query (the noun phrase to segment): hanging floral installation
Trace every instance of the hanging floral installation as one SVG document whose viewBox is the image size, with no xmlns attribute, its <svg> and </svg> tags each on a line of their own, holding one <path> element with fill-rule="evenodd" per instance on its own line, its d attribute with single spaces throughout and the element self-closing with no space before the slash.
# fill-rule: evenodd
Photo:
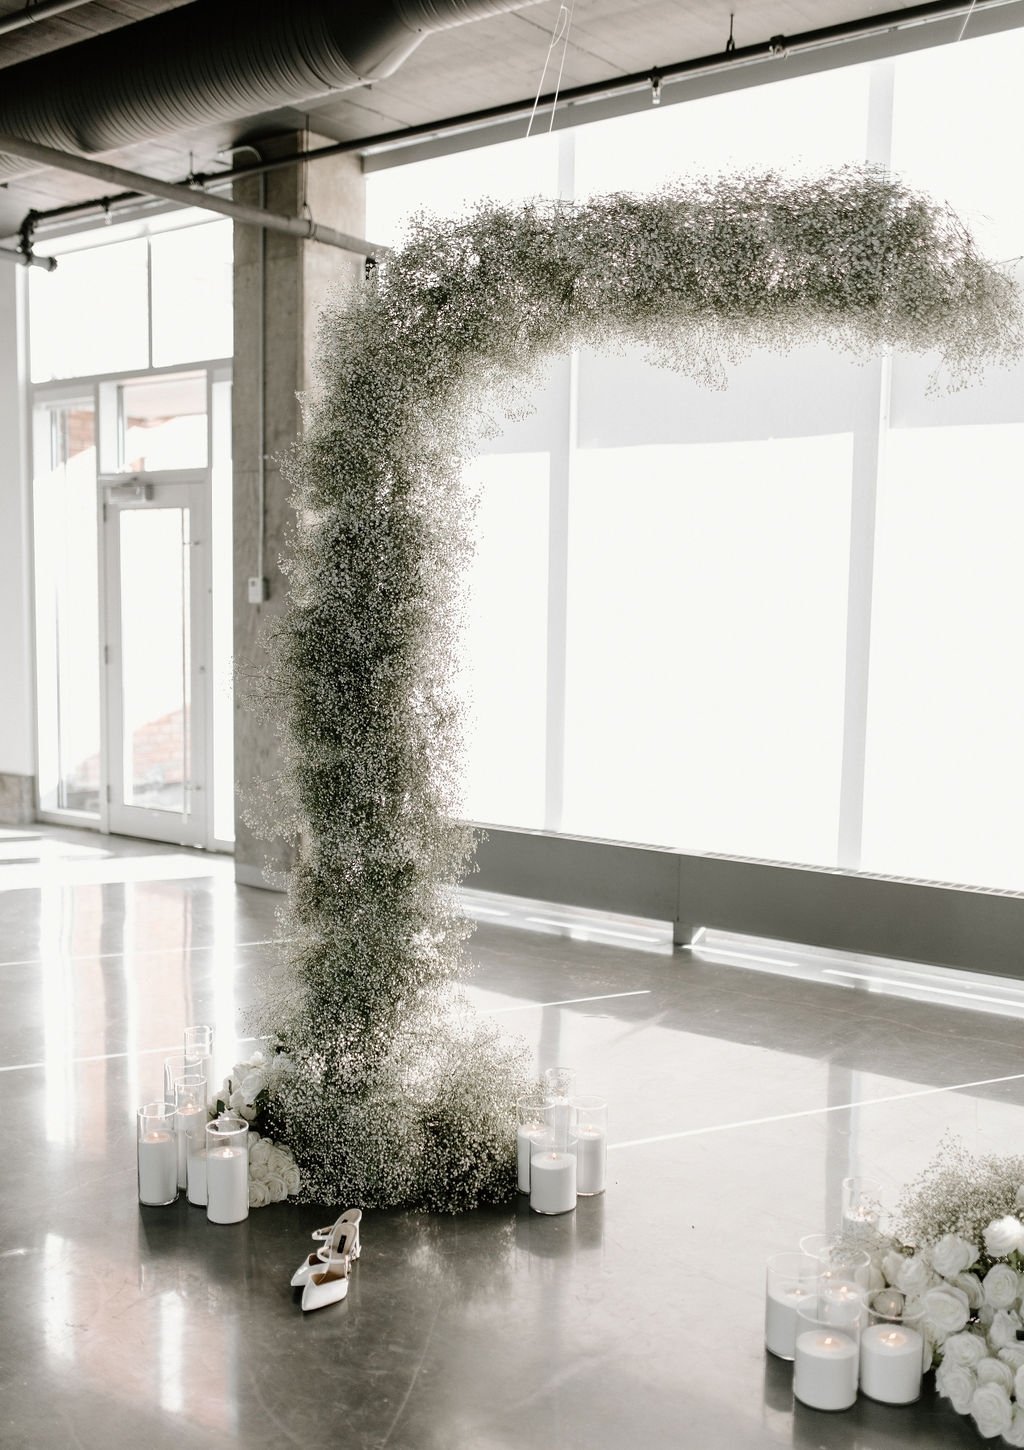
<svg viewBox="0 0 1024 1450">
<path fill-rule="evenodd" d="M 982 258 L 956 216 L 878 170 L 852 169 L 797 183 L 768 173 L 689 185 L 642 197 L 619 193 L 582 204 L 483 205 L 459 220 L 420 220 L 375 280 L 327 312 L 321 321 L 317 386 L 306 400 L 305 431 L 289 462 L 298 519 L 290 549 L 288 609 L 273 628 L 264 702 L 281 729 L 285 765 L 257 811 L 268 834 L 289 836 L 297 846 L 285 915 L 282 977 L 266 989 L 260 1026 L 276 1035 L 293 1067 L 276 1075 L 266 1114 L 267 1131 L 295 1151 L 306 1201 L 460 1211 L 515 1194 L 514 1103 L 529 1075 L 526 1053 L 468 1006 L 460 988 L 468 929 L 456 892 L 473 858 L 473 831 L 459 820 L 462 722 L 452 683 L 459 651 L 461 581 L 471 550 L 472 515 L 461 477 L 482 433 L 522 407 L 549 356 L 579 347 L 645 346 L 655 360 L 714 387 L 725 386 L 726 366 L 757 347 L 782 351 L 821 340 L 861 358 L 889 348 L 938 353 L 955 386 L 1020 350 L 1020 312 L 1012 279 Z"/>
</svg>

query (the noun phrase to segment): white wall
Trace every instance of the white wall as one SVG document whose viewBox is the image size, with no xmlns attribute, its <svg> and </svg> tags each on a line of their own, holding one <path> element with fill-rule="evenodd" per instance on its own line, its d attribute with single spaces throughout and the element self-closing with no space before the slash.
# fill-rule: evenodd
<svg viewBox="0 0 1024 1450">
<path fill-rule="evenodd" d="M 28 483 L 25 395 L 24 336 L 26 276 L 22 267 L 0 266 L 0 774 L 34 775 L 34 758 L 31 654 Z"/>
</svg>

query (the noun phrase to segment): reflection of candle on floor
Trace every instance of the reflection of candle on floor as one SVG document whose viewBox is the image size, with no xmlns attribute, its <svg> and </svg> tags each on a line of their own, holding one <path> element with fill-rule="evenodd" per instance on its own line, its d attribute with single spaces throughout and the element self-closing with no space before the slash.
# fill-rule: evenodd
<svg viewBox="0 0 1024 1450">
<path fill-rule="evenodd" d="M 555 1214 L 566 1212 L 575 1208 L 577 1192 L 577 1159 L 574 1151 L 544 1149 L 540 1152 L 534 1152 L 530 1161 L 530 1208 L 538 1213 Z"/>
<path fill-rule="evenodd" d="M 538 1121 L 520 1124 L 517 1133 L 518 1186 L 520 1192 L 526 1193 L 530 1192 L 530 1176 L 531 1136 L 544 1131 L 544 1122 Z"/>
<path fill-rule="evenodd" d="M 185 1189 L 187 1182 L 187 1172 L 188 1132 L 202 1134 L 208 1117 L 207 1109 L 198 1106 L 190 1108 L 179 1108 L 175 1114 L 177 1138 L 177 1186 Z"/>
<path fill-rule="evenodd" d="M 138 1139 L 138 1165 L 139 1199 L 141 1203 L 149 1205 L 164 1205 L 174 1201 L 177 1196 L 177 1154 L 174 1134 L 164 1131 L 150 1131 Z"/>
<path fill-rule="evenodd" d="M 875 1400 L 892 1404 L 909 1404 L 920 1397 L 923 1365 L 923 1340 L 921 1334 L 910 1327 L 879 1323 L 865 1330 L 861 1338 L 860 1386 L 864 1394 Z"/>
<path fill-rule="evenodd" d="M 218 1223 L 236 1223 L 248 1217 L 248 1153 L 246 1149 L 226 1147 L 208 1148 L 206 1160 L 207 1198 L 207 1216 L 210 1221 Z"/>
<path fill-rule="evenodd" d="M 855 1403 L 857 1395 L 859 1354 L 857 1345 L 852 1338 L 838 1331 L 808 1330 L 797 1335 L 795 1342 L 795 1357 L 793 1387 L 794 1396 L 804 1404 L 815 1409 L 836 1411 L 846 1409 Z"/>
<path fill-rule="evenodd" d="M 781 1358 L 790 1360 L 794 1358 L 797 1327 L 797 1309 L 806 1303 L 812 1292 L 810 1288 L 794 1283 L 782 1283 L 769 1290 L 766 1301 L 765 1334 L 765 1346 L 771 1353 Z"/>
</svg>

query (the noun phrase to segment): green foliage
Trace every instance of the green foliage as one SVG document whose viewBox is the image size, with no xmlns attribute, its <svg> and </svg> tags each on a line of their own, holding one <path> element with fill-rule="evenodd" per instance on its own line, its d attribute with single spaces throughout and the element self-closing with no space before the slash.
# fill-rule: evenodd
<svg viewBox="0 0 1024 1450">
<path fill-rule="evenodd" d="M 582 345 L 646 344 L 658 361 L 720 386 L 724 362 L 759 346 L 781 350 L 820 339 L 863 356 L 889 346 L 940 351 L 958 380 L 1018 348 L 1019 316 L 1012 282 L 982 259 L 955 217 L 878 171 L 852 170 L 796 184 L 765 174 L 685 187 L 644 198 L 618 194 L 579 205 L 538 202 L 515 208 L 485 205 L 456 221 L 421 220 L 379 277 L 321 319 L 318 385 L 306 402 L 306 429 L 289 463 L 298 518 L 291 547 L 289 608 L 275 629 L 264 703 L 281 724 L 286 769 L 263 807 L 270 834 L 289 833 L 299 846 L 287 907 L 288 977 L 269 997 L 263 1026 L 281 1038 L 296 1071 L 274 1087 L 267 1122 L 296 1153 L 308 1199 L 367 1206 L 405 1203 L 455 1211 L 512 1195 L 515 1097 L 525 1087 L 523 1055 L 474 1018 L 454 991 L 468 931 L 454 892 L 472 857 L 472 832 L 458 821 L 461 720 L 452 688 L 471 515 L 461 484 L 461 469 L 485 426 L 518 407 L 548 355 Z"/>
</svg>

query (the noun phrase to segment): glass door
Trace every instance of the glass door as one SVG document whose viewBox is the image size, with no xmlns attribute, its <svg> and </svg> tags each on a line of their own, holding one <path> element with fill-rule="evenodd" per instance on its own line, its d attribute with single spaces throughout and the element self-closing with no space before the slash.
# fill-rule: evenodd
<svg viewBox="0 0 1024 1450">
<path fill-rule="evenodd" d="M 207 676 L 209 575 L 207 474 L 175 476 L 141 474 L 102 481 L 103 505 L 107 639 L 105 647 L 107 823 L 110 831 L 202 847 L 209 843 L 207 772 Z"/>
</svg>

